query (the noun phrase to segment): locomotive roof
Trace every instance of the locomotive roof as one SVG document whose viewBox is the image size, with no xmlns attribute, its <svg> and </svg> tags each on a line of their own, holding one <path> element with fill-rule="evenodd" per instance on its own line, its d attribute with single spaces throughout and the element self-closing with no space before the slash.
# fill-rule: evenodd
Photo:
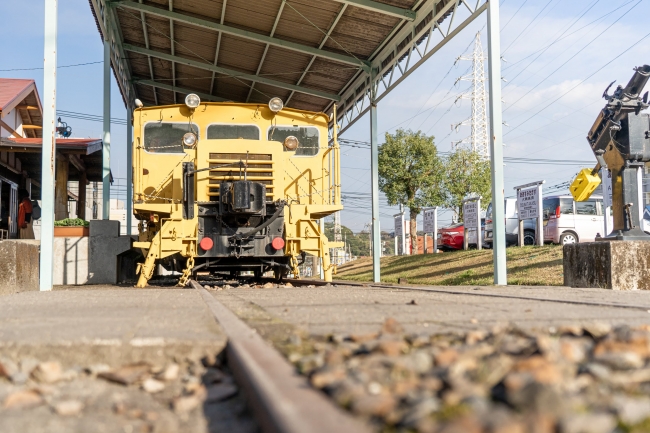
<svg viewBox="0 0 650 433">
<path fill-rule="evenodd" d="M 105 31 L 102 16 L 106 16 L 116 24 L 107 32 L 119 35 L 115 41 L 112 62 L 123 97 L 139 98 L 147 105 L 165 105 L 181 103 L 188 92 L 197 93 L 203 100 L 266 103 L 272 97 L 281 97 L 286 106 L 314 112 L 330 112 L 333 104 L 345 105 L 344 109 L 364 91 L 359 85 L 372 70 L 387 75 L 385 67 L 397 56 L 401 61 L 413 38 L 417 38 L 418 45 L 423 39 L 419 35 L 429 26 L 440 24 L 451 14 L 451 5 L 455 0 L 145 0 L 89 0 L 101 34 Z"/>
<path fill-rule="evenodd" d="M 266 104 L 261 102 L 255 103 L 240 103 L 232 101 L 218 102 L 201 101 L 201 105 L 216 106 L 227 106 L 244 107 L 257 108 L 261 106 L 267 108 Z M 276 114 L 281 115 L 288 113 L 322 117 L 324 122 L 329 122 L 329 116 L 323 112 L 316 112 L 288 107 L 284 107 L 281 111 Z M 185 104 L 167 104 L 169 105 L 157 106 L 145 106 L 137 110 L 158 110 L 168 108 L 185 108 Z M 195 109 L 200 111 L 200 108 Z"/>
</svg>

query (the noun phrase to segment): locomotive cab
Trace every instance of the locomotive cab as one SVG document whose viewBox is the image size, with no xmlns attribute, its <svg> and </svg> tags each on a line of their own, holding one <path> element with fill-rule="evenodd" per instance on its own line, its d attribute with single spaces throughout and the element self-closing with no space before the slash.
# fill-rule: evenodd
<svg viewBox="0 0 650 433">
<path fill-rule="evenodd" d="M 146 261 L 139 266 L 140 277 L 137 285 L 143 287 L 152 276 L 155 262 L 180 264 L 183 271 L 179 284 L 184 285 L 193 272 L 200 271 L 239 273 L 252 270 L 258 276 L 271 269 L 277 278 L 292 272 L 297 277 L 298 256 L 307 253 L 322 257 L 326 279 L 331 280 L 332 266 L 329 262 L 329 248 L 337 247 L 320 232 L 317 220 L 340 210 L 339 151 L 336 138 L 330 146 L 327 139 L 329 117 L 324 114 L 284 108 L 279 98 L 273 98 L 269 105 L 201 102 L 196 95 L 188 95 L 185 105 L 139 108 L 134 111 L 134 213 L 140 221 L 139 240 L 134 245 L 142 249 Z"/>
</svg>

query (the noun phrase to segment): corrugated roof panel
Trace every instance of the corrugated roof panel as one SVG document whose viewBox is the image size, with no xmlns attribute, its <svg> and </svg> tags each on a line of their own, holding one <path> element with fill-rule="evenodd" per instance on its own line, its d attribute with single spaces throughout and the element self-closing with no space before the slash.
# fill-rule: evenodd
<svg viewBox="0 0 650 433">
<path fill-rule="evenodd" d="M 256 83 L 254 87 L 250 97 L 249 102 L 257 102 L 261 104 L 266 105 L 271 97 L 280 97 L 284 101 L 289 97 L 290 91 L 284 89 L 280 89 L 276 87 L 270 86 L 264 84 Z"/>
<path fill-rule="evenodd" d="M 223 34 L 221 42 L 221 47 L 218 60 L 218 66 L 229 68 L 252 74 L 256 72 L 260 58 L 264 49 L 265 44 Z"/>
<path fill-rule="evenodd" d="M 365 60 L 381 46 L 392 32 L 404 22 L 399 18 L 332 0 L 289 0 L 285 5 L 280 16 L 274 37 L 314 48 L 318 47 L 344 5 L 345 10 L 322 49 Z M 227 0 L 224 18 L 224 25 L 269 37 L 283 0 Z M 178 21 L 174 21 L 175 55 L 213 65 L 219 32 Z M 256 74 L 266 43 L 222 33 L 217 65 L 248 74 Z M 296 84 L 311 61 L 313 55 L 271 45 L 260 69 L 261 76 L 281 82 Z M 354 67 L 317 56 L 300 85 L 340 95 L 359 69 Z M 224 0 L 172 0 L 174 12 L 219 23 Z M 145 43 L 139 11 L 125 8 L 116 3 L 116 9 L 124 42 L 144 48 Z M 150 49 L 171 55 L 170 20 L 145 13 Z M 209 94 L 212 80 L 210 71 L 175 63 L 176 85 Z M 217 74 L 213 89 L 213 95 L 239 102 L 246 101 L 250 92 L 250 82 Z M 288 106 L 319 111 L 325 109 L 332 101 L 295 91 Z M 263 102 L 266 96 L 288 97 L 291 91 L 257 83 L 249 100 Z M 128 53 L 134 78 L 151 79 L 147 57 L 133 53 Z M 171 63 L 152 57 L 154 79 L 164 84 L 172 84 Z M 382 3 L 411 10 L 415 3 L 426 4 L 418 0 L 375 0 Z M 136 93 L 141 99 L 151 101 L 154 93 L 149 86 L 136 85 Z M 170 0 L 143 0 L 144 4 L 169 11 Z M 159 103 L 173 103 L 173 93 L 158 88 Z M 442 5 L 451 0 L 441 0 Z"/>
<path fill-rule="evenodd" d="M 313 56 L 272 46 L 270 46 L 261 68 L 260 75 L 275 80 L 295 84 L 301 76 L 302 72 Z"/>
<path fill-rule="evenodd" d="M 228 0 L 225 17 L 225 24 L 240 28 L 244 28 L 260 34 L 269 35 L 282 0 L 258 0 L 254 1 L 246 0 Z"/>
<path fill-rule="evenodd" d="M 213 65 L 218 34 L 216 32 L 176 22 L 175 21 L 174 27 L 175 55 L 208 63 Z"/>
<path fill-rule="evenodd" d="M 199 16 L 205 19 L 210 19 L 216 22 L 220 19 L 223 1 L 217 0 L 173 0 L 173 9 L 175 12 L 184 13 L 190 15 Z M 197 11 L 201 11 L 201 15 L 197 14 Z"/>
</svg>

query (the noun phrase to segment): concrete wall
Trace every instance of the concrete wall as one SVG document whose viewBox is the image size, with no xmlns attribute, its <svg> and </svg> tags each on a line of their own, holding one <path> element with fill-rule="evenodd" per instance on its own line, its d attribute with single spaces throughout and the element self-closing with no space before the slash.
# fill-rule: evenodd
<svg viewBox="0 0 650 433">
<path fill-rule="evenodd" d="M 32 240 L 4 240 L 0 242 L 0 295 L 26 291 L 39 291 L 39 242 Z"/>
<path fill-rule="evenodd" d="M 88 283 L 89 271 L 89 237 L 56 237 L 54 240 L 54 248 L 53 285 L 81 285 Z"/>
</svg>

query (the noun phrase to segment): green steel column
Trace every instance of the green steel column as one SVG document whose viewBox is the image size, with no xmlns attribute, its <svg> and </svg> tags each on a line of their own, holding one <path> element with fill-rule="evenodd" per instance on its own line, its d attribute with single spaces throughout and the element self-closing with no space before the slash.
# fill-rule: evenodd
<svg viewBox="0 0 650 433">
<path fill-rule="evenodd" d="M 54 200 L 55 180 L 56 130 L 56 92 L 57 38 L 58 0 L 45 0 L 44 47 L 44 74 L 43 97 L 43 113 L 42 134 L 43 138 L 42 153 L 41 202 L 42 207 L 41 226 L 40 291 L 51 291 L 53 284 Z"/>
<path fill-rule="evenodd" d="M 380 282 L 380 273 L 381 241 L 380 230 L 379 207 L 379 187 L 378 164 L 378 144 L 377 121 L 377 105 L 374 99 L 374 93 L 371 99 L 370 114 L 371 140 L 371 178 L 372 200 L 372 243 L 374 247 L 372 252 L 373 258 L 373 282 Z"/>
<path fill-rule="evenodd" d="M 507 285 L 505 227 L 504 192 L 503 161 L 502 109 L 501 102 L 501 75 L 499 15 L 499 0 L 490 0 L 488 6 L 488 59 L 489 81 L 490 144 L 492 185 L 493 221 L 493 247 L 494 269 L 494 285 Z"/>
<path fill-rule="evenodd" d="M 126 179 L 126 225 L 127 223 L 126 232 L 127 236 L 132 235 L 132 215 L 133 211 L 132 207 L 133 205 L 132 194 L 133 190 L 132 181 L 132 153 L 133 149 L 132 144 L 132 108 L 131 103 L 127 103 L 127 114 L 126 121 L 127 119 L 126 140 L 127 151 L 126 172 L 127 170 Z"/>
<path fill-rule="evenodd" d="M 111 66 L 111 46 L 110 37 L 108 33 L 108 13 L 105 18 L 106 20 L 106 33 L 104 36 L 104 51 L 103 74 L 103 150 L 102 173 L 102 219 L 108 220 L 110 216 L 110 143 L 111 139 L 110 134 L 110 112 Z"/>
</svg>

